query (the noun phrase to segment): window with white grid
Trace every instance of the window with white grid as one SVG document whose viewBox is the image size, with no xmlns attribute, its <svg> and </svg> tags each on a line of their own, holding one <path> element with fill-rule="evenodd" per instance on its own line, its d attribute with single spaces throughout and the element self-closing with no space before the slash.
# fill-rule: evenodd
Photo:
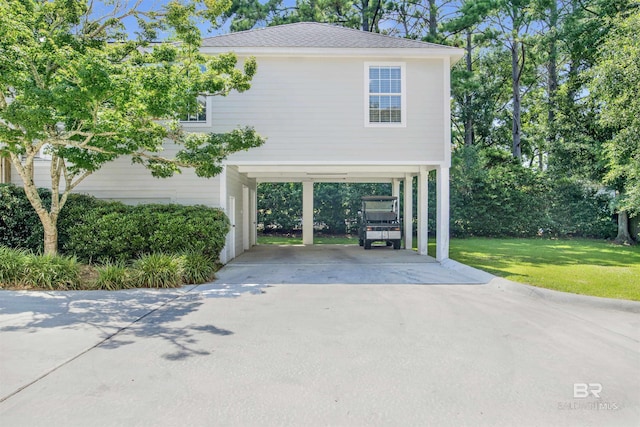
<svg viewBox="0 0 640 427">
<path fill-rule="evenodd" d="M 197 104 L 193 106 L 190 112 L 186 115 L 180 118 L 180 121 L 184 123 L 208 123 L 207 107 L 208 105 L 207 98 L 203 96 L 199 96 L 197 100 Z"/>
<path fill-rule="evenodd" d="M 400 126 L 404 125 L 405 109 L 405 79 L 404 64 L 365 64 L 365 69 L 367 86 L 366 91 L 367 97 L 366 101 L 367 107 L 365 122 L 367 126 Z"/>
</svg>

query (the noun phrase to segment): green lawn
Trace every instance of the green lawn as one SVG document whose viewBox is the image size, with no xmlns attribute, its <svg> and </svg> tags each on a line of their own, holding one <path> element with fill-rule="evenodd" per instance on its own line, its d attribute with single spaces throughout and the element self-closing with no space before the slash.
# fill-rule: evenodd
<svg viewBox="0 0 640 427">
<path fill-rule="evenodd" d="M 258 244 L 294 245 L 302 245 L 302 239 L 301 235 L 297 237 L 276 236 L 268 235 L 259 235 L 257 241 Z M 314 236 L 314 244 L 353 244 L 357 245 L 358 241 L 357 237 L 331 236 Z"/>
<path fill-rule="evenodd" d="M 604 241 L 583 239 L 563 240 L 537 239 L 502 239 L 473 238 L 451 240 L 450 257 L 460 262 L 508 279 L 550 289 L 580 294 L 622 299 L 640 300 L 640 247 L 619 246 Z"/>
<path fill-rule="evenodd" d="M 584 239 L 561 240 L 541 239 L 508 239 L 470 238 L 470 239 L 451 239 L 450 257 L 460 262 L 511 280 L 545 288 L 580 294 L 640 301 L 640 246 L 632 247 L 614 245 L 604 241 Z M 303 239 L 272 236 L 260 236 L 257 242 L 261 244 L 301 244 Z M 357 244 L 357 238 L 337 237 L 314 237 L 314 244 Z M 429 253 L 432 257 L 435 253 L 435 242 L 430 238 Z"/>
</svg>

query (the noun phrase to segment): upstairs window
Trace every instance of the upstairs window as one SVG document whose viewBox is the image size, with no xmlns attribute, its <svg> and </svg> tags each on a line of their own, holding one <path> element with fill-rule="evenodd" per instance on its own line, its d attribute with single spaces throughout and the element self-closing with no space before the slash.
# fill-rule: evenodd
<svg viewBox="0 0 640 427">
<path fill-rule="evenodd" d="M 370 126 L 403 126 L 405 122 L 405 73 L 403 64 L 365 64 L 365 67 L 367 87 L 366 91 L 367 97 L 366 101 L 367 107 L 365 125 Z"/>
<path fill-rule="evenodd" d="M 184 123 L 208 123 L 207 109 L 208 103 L 206 97 L 200 96 L 197 100 L 197 105 L 194 105 L 193 109 L 187 115 L 180 118 L 180 121 Z"/>
</svg>

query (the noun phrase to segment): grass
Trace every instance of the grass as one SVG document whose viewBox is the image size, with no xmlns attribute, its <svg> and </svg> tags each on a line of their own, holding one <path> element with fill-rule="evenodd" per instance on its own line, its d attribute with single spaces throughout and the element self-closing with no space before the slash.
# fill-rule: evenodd
<svg viewBox="0 0 640 427">
<path fill-rule="evenodd" d="M 615 245 L 606 241 L 586 239 L 519 239 L 469 238 L 469 239 L 451 239 L 450 255 L 452 259 L 507 279 L 540 287 L 579 294 L 640 301 L 640 246 L 631 247 Z M 259 236 L 258 244 L 301 244 L 303 240 L 276 236 Z M 321 238 L 314 238 L 314 243 L 357 244 L 357 238 Z M 429 254 L 435 256 L 435 241 L 430 237 Z"/>
<path fill-rule="evenodd" d="M 640 301 L 640 247 L 619 246 L 605 241 L 585 239 L 560 240 L 544 239 L 504 239 L 471 238 L 451 240 L 450 257 L 455 260 L 510 280 L 550 289 L 573 293 L 612 298 Z"/>
<path fill-rule="evenodd" d="M 266 234 L 268 235 L 258 235 L 257 244 L 293 245 L 302 245 L 302 239 L 301 235 L 292 237 Z M 357 236 L 314 236 L 314 244 L 351 244 L 358 245 L 358 240 Z"/>
</svg>

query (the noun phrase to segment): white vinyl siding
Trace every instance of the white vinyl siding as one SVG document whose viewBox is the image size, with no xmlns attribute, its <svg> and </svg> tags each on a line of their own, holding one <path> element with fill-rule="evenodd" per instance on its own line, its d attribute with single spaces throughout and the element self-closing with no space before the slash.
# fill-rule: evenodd
<svg viewBox="0 0 640 427">
<path fill-rule="evenodd" d="M 108 163 L 87 178 L 75 188 L 73 192 L 90 194 L 100 199 L 117 200 L 130 204 L 149 203 L 178 203 L 188 205 L 201 204 L 214 207 L 220 207 L 219 194 L 219 176 L 208 179 L 197 177 L 192 169 L 184 169 L 182 173 L 169 178 L 163 179 L 154 178 L 149 171 L 140 165 L 132 164 L 129 158 L 124 157 Z M 50 171 L 48 167 L 35 167 L 34 172 L 34 181 L 38 187 L 51 188 L 51 183 Z M 167 143 L 163 155 L 171 156 L 176 152 L 175 144 Z M 17 185 L 22 185 L 20 177 L 15 169 L 11 173 L 12 182 Z"/>
<path fill-rule="evenodd" d="M 257 132 L 267 138 L 264 146 L 232 154 L 228 159 L 228 164 L 245 164 L 249 162 L 358 162 L 434 162 L 445 161 L 445 149 L 451 141 L 445 141 L 444 129 L 449 117 L 444 115 L 443 106 L 450 96 L 444 86 L 443 61 L 435 59 L 408 59 L 394 64 L 405 64 L 404 95 L 403 124 L 369 124 L 368 81 L 365 77 L 363 60 L 359 58 L 300 58 L 258 57 L 258 71 L 252 82 L 250 90 L 242 93 L 232 93 L 225 97 L 213 97 L 215 117 L 211 131 L 218 132 L 228 131 L 240 125 L 253 125 Z M 382 61 L 371 64 L 383 65 Z"/>
</svg>

